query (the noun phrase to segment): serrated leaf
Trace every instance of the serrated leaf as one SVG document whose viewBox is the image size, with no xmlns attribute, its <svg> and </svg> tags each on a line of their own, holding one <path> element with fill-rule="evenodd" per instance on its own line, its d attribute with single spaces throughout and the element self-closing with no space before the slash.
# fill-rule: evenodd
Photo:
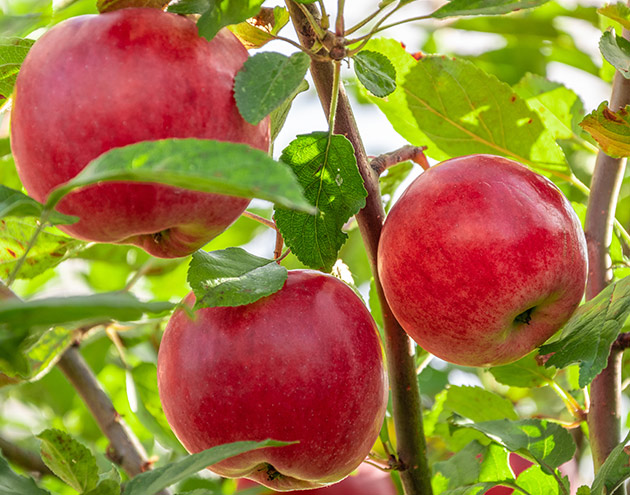
<svg viewBox="0 0 630 495">
<path fill-rule="evenodd" d="M 249 58 L 235 77 L 234 94 L 237 106 L 244 119 L 253 125 L 257 125 L 262 119 L 279 106 L 297 90 L 303 80 L 310 63 L 310 57 L 302 52 L 298 52 L 288 57 L 279 53 L 271 52 L 262 52 Z"/>
<path fill-rule="evenodd" d="M 54 229 L 46 228 L 39 235 L 36 241 L 29 251 L 25 260 L 16 278 L 28 279 L 32 278 L 57 265 L 85 248 L 86 243 L 69 237 Z M 0 278 L 7 279 L 14 269 L 18 261 L 24 254 L 38 226 L 38 220 L 33 217 L 18 218 L 14 217 L 8 217 L 0 220 Z"/>
<path fill-rule="evenodd" d="M 93 160 L 76 177 L 49 193 L 47 204 L 52 206 L 73 189 L 104 181 L 156 182 L 199 191 L 262 199 L 278 203 L 286 208 L 294 208 L 304 211 L 315 211 L 304 197 L 302 191 L 290 169 L 285 164 L 275 161 L 263 152 L 243 144 L 229 143 L 207 139 L 163 139 L 158 141 L 145 141 L 113 149 Z"/>
<path fill-rule="evenodd" d="M 617 2 L 616 4 L 612 4 L 606 5 L 597 9 L 597 12 L 602 15 L 607 17 L 620 24 L 626 29 L 630 29 L 630 7 L 622 2 Z"/>
<path fill-rule="evenodd" d="M 232 247 L 224 250 L 211 252 L 198 251 L 193 254 L 188 273 L 188 281 L 196 297 L 195 310 L 206 307 L 229 306 L 237 306 L 250 304 L 281 289 L 287 278 L 287 269 L 274 261 L 252 255 L 240 248 Z"/>
<path fill-rule="evenodd" d="M 24 342 L 28 337 L 28 332 L 24 329 L 10 329 L 6 324 L 0 324 L 0 372 L 12 377 L 21 376 L 27 376 L 31 373 L 29 363 L 22 351 L 22 346 Z"/>
<path fill-rule="evenodd" d="M 290 18 L 287 8 L 277 6 L 273 8 L 262 8 L 257 16 L 240 23 L 228 26 L 228 28 L 243 44 L 248 49 L 262 47 L 268 42 L 274 39 L 277 34 L 288 22 Z"/>
<path fill-rule="evenodd" d="M 146 429 L 152 433 L 161 444 L 174 450 L 181 450 L 181 445 L 171 430 L 163 411 L 159 397 L 157 385 L 157 367 L 152 363 L 142 363 L 126 373 L 126 390 L 130 408 Z"/>
<path fill-rule="evenodd" d="M 512 421 L 506 419 L 474 423 L 460 421 L 455 424 L 478 430 L 513 452 L 527 453 L 541 465 L 545 473 L 551 473 L 562 464 L 572 458 L 576 448 L 570 433 L 560 425 L 544 420 L 531 419 Z"/>
<path fill-rule="evenodd" d="M 41 217 L 45 206 L 19 191 L 0 184 L 0 218 L 4 218 L 9 216 L 20 217 Z M 60 224 L 71 224 L 77 222 L 80 218 L 62 214 L 58 212 L 52 212 L 46 220 L 53 225 Z"/>
<path fill-rule="evenodd" d="M 135 0 L 97 0 L 96 4 L 99 13 L 104 13 L 127 8 L 150 8 L 163 9 L 169 2 L 169 0 L 141 0 L 143 1 Z"/>
<path fill-rule="evenodd" d="M 209 40 L 213 38 L 220 29 L 231 24 L 236 24 L 256 15 L 259 11 L 264 0 L 220 0 L 220 1 L 210 1 L 210 8 L 204 12 L 197 22 L 199 34 Z"/>
<path fill-rule="evenodd" d="M 602 102 L 598 108 L 585 117 L 579 125 L 589 133 L 597 142 L 602 150 L 611 157 L 625 157 L 630 156 L 630 107 L 626 107 L 616 112 L 611 111 L 608 107 L 606 102 Z"/>
<path fill-rule="evenodd" d="M 417 61 L 394 40 L 375 39 L 368 42 L 367 49 L 384 53 L 395 66 L 397 89 L 385 99 L 368 96 L 384 113 L 397 132 L 411 144 L 417 146 L 427 146 L 426 154 L 437 160 L 476 153 L 487 153 L 509 157 L 546 174 L 553 172 L 569 173 L 568 167 L 562 151 L 555 141 L 553 134 L 545 128 L 540 119 L 513 91 L 511 87 L 467 61 L 440 56 L 426 56 Z"/>
<path fill-rule="evenodd" d="M 546 367 L 539 365 L 536 359 L 536 352 L 529 354 L 517 361 L 509 364 L 490 368 L 489 371 L 499 383 L 510 386 L 530 388 L 539 387 L 549 384 L 558 371 L 552 367 Z"/>
<path fill-rule="evenodd" d="M 0 301 L 0 321 L 15 328 L 48 327 L 75 324 L 86 324 L 112 320 L 125 321 L 139 320 L 143 315 L 149 313 L 156 314 L 172 310 L 176 305 L 169 302 L 142 302 L 129 292 L 112 292 L 92 295 L 65 297 L 52 297 L 26 301 L 14 300 Z"/>
<path fill-rule="evenodd" d="M 626 78 L 630 78 L 630 42 L 624 38 L 616 35 L 611 31 L 607 31 L 602 36 L 599 43 L 600 50 L 604 58 L 621 74 Z"/>
<path fill-rule="evenodd" d="M 470 419 L 477 422 L 493 420 L 501 418 L 514 419 L 518 418 L 513 405 L 510 401 L 494 393 L 480 387 L 462 386 L 452 386 L 448 388 L 445 406 L 459 415 Z"/>
<path fill-rule="evenodd" d="M 579 363 L 579 388 L 585 387 L 606 367 L 611 345 L 619 334 L 630 313 L 630 278 L 624 278 L 606 288 L 594 298 L 580 306 L 565 326 L 560 340 L 541 347 L 539 353 L 543 355 L 552 354 L 545 362 L 545 366 L 554 366 L 558 368 L 563 368 L 574 363 Z"/>
<path fill-rule="evenodd" d="M 153 495 L 157 492 L 209 466 L 225 459 L 248 451 L 265 447 L 277 447 L 287 445 L 289 443 L 270 440 L 259 442 L 245 441 L 222 445 L 188 456 L 164 466 L 140 474 L 129 481 L 125 488 L 125 495 Z"/>
<path fill-rule="evenodd" d="M 47 429 L 37 435 L 41 442 L 41 455 L 44 462 L 57 476 L 73 488 L 81 493 L 91 490 L 96 487 L 98 480 L 98 469 L 95 458 L 87 448 L 65 432 L 55 429 Z"/>
<path fill-rule="evenodd" d="M 103 480 L 93 489 L 83 495 L 120 495 L 121 491 L 120 483 L 112 480 Z"/>
<path fill-rule="evenodd" d="M 0 495 L 52 495 L 47 491 L 38 487 L 33 479 L 19 475 L 12 471 L 7 461 L 0 455 Z"/>
<path fill-rule="evenodd" d="M 0 38 L 0 95 L 7 98 L 12 94 L 16 79 L 21 65 L 34 42 L 34 40 L 18 38 Z"/>
<path fill-rule="evenodd" d="M 382 98 L 393 92 L 396 88 L 396 70 L 392 64 L 384 54 L 368 50 L 362 50 L 353 57 L 354 63 L 354 67 L 357 77 L 364 87 L 374 95 Z"/>
<path fill-rule="evenodd" d="M 284 125 L 287 117 L 292 105 L 293 101 L 297 96 L 299 94 L 309 89 L 309 84 L 303 79 L 300 84 L 288 98 L 277 108 L 270 113 L 270 132 L 271 142 L 274 143 L 277 137 Z"/>
<path fill-rule="evenodd" d="M 615 489 L 621 485 L 626 479 L 630 478 L 630 452 L 626 445 L 630 439 L 629 433 L 624 440 L 612 450 L 600 468 L 596 475 L 591 488 L 592 495 L 605 495 L 614 493 Z"/>
<path fill-rule="evenodd" d="M 517 479 L 516 484 L 523 489 L 530 495 L 564 495 L 571 492 L 567 484 L 565 489 L 559 484 L 557 479 L 553 475 L 545 473 L 543 469 L 538 465 L 534 465 L 521 473 Z M 515 492 L 518 493 L 517 489 Z"/>
<path fill-rule="evenodd" d="M 287 245 L 300 261 L 311 268 L 322 269 L 329 272 L 337 259 L 338 251 L 347 239 L 347 234 L 342 231 L 343 225 L 365 205 L 366 192 L 356 162 L 352 145 L 344 136 L 336 135 L 330 136 L 324 132 L 316 132 L 311 134 L 299 136 L 282 153 L 281 160 L 290 165 L 295 172 L 309 202 L 318 209 L 318 214 L 312 215 L 276 207 L 274 216 L 277 225 Z"/>
<path fill-rule="evenodd" d="M 578 487 L 578 489 L 576 495 L 592 495 L 592 493 L 590 487 L 589 487 L 585 485 Z"/>
<path fill-rule="evenodd" d="M 30 336 L 25 342 L 23 353 L 29 364 L 29 371 L 28 375 L 21 375 L 30 381 L 35 381 L 40 379 L 47 374 L 56 363 L 61 355 L 72 343 L 74 339 L 73 333 L 62 327 L 53 327 L 43 332 L 41 335 L 37 334 Z"/>
<path fill-rule="evenodd" d="M 472 15 L 498 15 L 524 9 L 533 8 L 548 2 L 550 0 L 452 0 L 437 10 L 430 15 L 435 18 L 443 18 L 455 16 Z"/>
</svg>

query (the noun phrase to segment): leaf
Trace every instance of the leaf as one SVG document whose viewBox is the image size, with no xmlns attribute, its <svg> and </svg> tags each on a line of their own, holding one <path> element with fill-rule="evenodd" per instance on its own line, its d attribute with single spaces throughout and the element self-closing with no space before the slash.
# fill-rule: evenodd
<svg viewBox="0 0 630 495">
<path fill-rule="evenodd" d="M 599 45 L 600 50 L 604 58 L 621 74 L 627 79 L 630 78 L 630 42 L 624 38 L 616 35 L 611 31 L 607 31 L 601 37 Z"/>
<path fill-rule="evenodd" d="M 598 108 L 585 117 L 579 125 L 584 129 L 596 140 L 603 151 L 610 156 L 619 158 L 630 156 L 630 107 L 627 106 L 617 112 L 612 112 L 608 107 L 606 102 L 602 102 Z"/>
<path fill-rule="evenodd" d="M 538 465 L 533 465 L 521 473 L 517 479 L 516 484 L 523 489 L 530 495 L 563 495 L 571 493 L 568 484 L 564 490 L 554 475 L 548 474 Z M 514 493 L 519 493 L 517 489 Z"/>
<path fill-rule="evenodd" d="M 41 441 L 41 453 L 42 459 L 51 470 L 57 476 L 73 488 L 81 493 L 91 490 L 96 487 L 98 480 L 98 469 L 95 458 L 87 448 L 65 432 L 55 429 L 46 429 L 37 436 Z"/>
<path fill-rule="evenodd" d="M 312 215 L 276 207 L 274 216 L 277 226 L 284 238 L 287 245 L 300 261 L 311 268 L 322 269 L 329 272 L 337 258 L 339 250 L 347 238 L 347 234 L 342 232 L 342 228 L 349 218 L 357 213 L 365 204 L 366 193 L 361 175 L 358 170 L 352 145 L 344 136 L 336 135 L 330 136 L 324 132 L 316 132 L 311 134 L 298 136 L 282 153 L 281 160 L 290 165 L 295 172 L 309 202 L 318 209 L 318 214 Z"/>
<path fill-rule="evenodd" d="M 250 304 L 281 289 L 287 278 L 287 269 L 272 260 L 261 258 L 250 254 L 240 248 L 233 247 L 224 250 L 211 252 L 198 251 L 193 254 L 188 273 L 188 281 L 196 297 L 195 309 L 222 306 L 237 306 Z"/>
<path fill-rule="evenodd" d="M 33 479 L 21 476 L 12 471 L 7 461 L 0 455 L 0 495 L 52 495 L 47 491 L 39 488 Z"/>
<path fill-rule="evenodd" d="M 21 65 L 34 42 L 34 40 L 18 38 L 0 38 L 0 95 L 7 98 L 12 94 L 16 79 Z"/>
<path fill-rule="evenodd" d="M 310 57 L 302 52 L 298 52 L 288 57 L 279 53 L 271 52 L 263 52 L 249 58 L 235 77 L 234 94 L 237 106 L 244 119 L 251 124 L 256 125 L 273 110 L 277 108 L 298 89 L 310 65 Z"/>
<path fill-rule="evenodd" d="M 460 426 L 471 428 L 481 432 L 513 452 L 519 451 L 521 453 L 526 452 L 542 466 L 544 472 L 549 474 L 565 462 L 571 459 L 576 448 L 570 433 L 560 425 L 544 420 L 531 419 L 512 421 L 506 419 L 474 423 L 470 422 L 455 422 Z"/>
<path fill-rule="evenodd" d="M 519 10 L 536 7 L 545 3 L 550 0 L 452 0 L 434 12 L 430 15 L 435 18 L 443 18 L 455 16 L 470 15 L 498 15 Z"/>
<path fill-rule="evenodd" d="M 121 487 L 120 484 L 113 480 L 102 480 L 94 489 L 84 494 L 87 495 L 120 495 L 121 491 Z"/>
<path fill-rule="evenodd" d="M 621 330 L 630 313 L 630 276 L 606 287 L 601 293 L 578 308 L 565 327 L 561 337 L 558 341 L 542 346 L 539 351 L 540 355 L 552 354 L 545 362 L 545 366 L 554 366 L 558 368 L 563 368 L 574 363 L 579 363 L 579 384 L 580 388 L 587 386 L 606 366 L 611 346 Z"/>
<path fill-rule="evenodd" d="M 79 252 L 86 246 L 85 242 L 77 240 L 62 234 L 55 229 L 46 228 L 39 235 L 35 243 L 28 252 L 26 259 L 19 271 L 17 278 L 30 279 L 56 266 L 63 261 Z M 38 226 L 38 219 L 31 217 L 23 218 L 8 218 L 0 219 L 0 277 L 6 279 L 14 269 L 18 261 L 24 254 Z"/>
<path fill-rule="evenodd" d="M 236 24 L 256 15 L 259 11 L 264 0 L 214 0 L 210 2 L 210 8 L 203 12 L 197 23 L 199 34 L 209 40 L 212 39 L 221 28 L 232 24 Z"/>
<path fill-rule="evenodd" d="M 543 173 L 559 172 L 570 173 L 562 151 L 555 141 L 553 134 L 544 127 L 538 115 L 529 108 L 513 91 L 511 87 L 466 61 L 439 56 L 426 56 L 417 61 L 401 47 L 399 41 L 376 39 L 368 42 L 367 49 L 380 52 L 387 56 L 396 68 L 396 90 L 385 99 L 368 96 L 384 113 L 397 132 L 413 146 L 427 146 L 426 154 L 439 161 L 452 157 L 480 153 L 499 155 L 514 159 Z"/>
<path fill-rule="evenodd" d="M 104 13 L 127 8 L 153 8 L 162 9 L 167 6 L 170 0 L 141 0 L 143 1 L 135 0 L 97 0 L 96 5 L 99 13 Z"/>
<path fill-rule="evenodd" d="M 233 456 L 256 449 L 266 447 L 275 447 L 287 445 L 289 443 L 270 440 L 259 442 L 245 441 L 222 445 L 186 457 L 159 468 L 139 474 L 128 482 L 125 488 L 125 495 L 153 495 L 157 492 L 211 465 Z"/>
<path fill-rule="evenodd" d="M 57 325 L 84 324 L 115 320 L 122 321 L 131 321 L 140 319 L 146 312 L 155 314 L 172 310 L 176 305 L 169 302 L 142 302 L 129 292 L 112 292 L 99 294 L 80 296 L 43 298 L 29 301 L 11 300 L 0 301 L 0 321 L 17 328 L 48 327 Z"/>
<path fill-rule="evenodd" d="M 529 354 L 517 361 L 509 364 L 490 368 L 489 371 L 499 383 L 510 386 L 529 388 L 540 387 L 548 384 L 553 379 L 557 372 L 555 368 L 551 367 L 547 368 L 538 364 L 536 360 L 536 352 Z"/>
<path fill-rule="evenodd" d="M 630 452 L 626 445 L 630 440 L 630 432 L 624 440 L 613 449 L 597 473 L 591 488 L 592 495 L 604 495 L 614 493 L 616 488 L 620 486 L 626 479 L 630 478 Z"/>
<path fill-rule="evenodd" d="M 247 49 L 258 48 L 262 47 L 268 42 L 274 39 L 277 34 L 288 22 L 290 18 L 287 8 L 277 6 L 273 8 L 262 8 L 257 16 L 240 23 L 231 25 L 227 27 L 241 42 Z"/>
<path fill-rule="evenodd" d="M 616 4 L 612 4 L 606 5 L 597 9 L 598 13 L 611 19 L 616 22 L 620 23 L 625 29 L 630 29 L 630 7 L 622 2 L 617 2 Z"/>
<path fill-rule="evenodd" d="M 470 419 L 477 422 L 493 420 L 503 418 L 514 419 L 518 418 L 511 401 L 480 387 L 462 386 L 452 386 L 448 388 L 446 403 L 444 405 L 459 415 Z"/>
<path fill-rule="evenodd" d="M 89 163 L 78 175 L 50 193 L 47 204 L 54 205 L 71 190 L 103 181 L 123 181 L 156 182 L 199 191 L 245 197 L 254 197 L 274 202 L 283 206 L 311 212 L 315 211 L 306 200 L 292 172 L 285 164 L 277 162 L 261 151 L 243 144 L 195 139 L 167 139 L 155 141 L 146 141 L 110 150 Z"/>
<path fill-rule="evenodd" d="M 0 324 L 0 372 L 9 376 L 14 377 L 18 375 L 24 377 L 30 374 L 29 362 L 24 355 L 21 349 L 24 342 L 28 337 L 28 332 L 24 329 L 9 329 L 5 323 Z"/>
<path fill-rule="evenodd" d="M 296 98 L 298 94 L 308 90 L 309 86 L 305 79 L 300 84 L 290 96 L 277 108 L 270 113 L 270 132 L 271 142 L 274 143 L 277 137 L 284 125 L 294 99 Z"/>
<path fill-rule="evenodd" d="M 34 341 L 30 344 L 28 338 L 23 353 L 29 365 L 29 373 L 22 377 L 32 382 L 38 380 L 45 376 L 56 363 L 61 355 L 72 343 L 74 339 L 74 333 L 62 327 L 55 327 L 47 330 L 40 335 L 36 335 L 29 337 Z"/>
<path fill-rule="evenodd" d="M 38 202 L 19 191 L 0 185 L 0 218 L 11 216 L 18 217 L 41 217 L 44 210 L 44 206 Z M 53 211 L 47 219 L 47 221 L 53 224 L 72 224 L 80 219 L 77 217 L 66 215 Z"/>
<path fill-rule="evenodd" d="M 396 88 L 396 71 L 394 67 L 387 57 L 381 53 L 367 50 L 363 50 L 353 57 L 354 63 L 354 67 L 357 77 L 367 90 L 376 96 L 382 98 L 393 92 Z"/>
</svg>

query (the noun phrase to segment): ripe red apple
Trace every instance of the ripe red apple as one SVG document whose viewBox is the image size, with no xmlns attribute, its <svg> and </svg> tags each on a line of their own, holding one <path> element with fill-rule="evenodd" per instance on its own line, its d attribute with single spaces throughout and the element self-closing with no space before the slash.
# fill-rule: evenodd
<svg viewBox="0 0 630 495">
<path fill-rule="evenodd" d="M 517 454 L 511 452 L 508 457 L 510 466 L 516 478 L 524 471 L 533 465 L 533 463 Z M 514 493 L 514 489 L 509 487 L 501 486 L 496 486 L 485 492 L 486 495 L 511 495 Z"/>
<path fill-rule="evenodd" d="M 211 466 L 211 470 L 225 477 L 247 477 L 276 490 L 313 488 L 336 482 L 348 475 L 364 460 L 379 434 L 387 402 L 387 383 L 375 323 L 359 297 L 346 285 L 334 277 L 310 270 L 289 272 L 287 281 L 281 290 L 250 305 L 200 309 L 193 320 L 182 310 L 175 311 L 168 324 L 160 346 L 158 361 L 158 386 L 164 412 L 172 429 L 184 446 L 193 453 L 218 445 L 236 441 L 272 439 L 300 443 L 282 447 L 267 448 L 240 455 Z M 184 304 L 193 305 L 195 296 L 189 293 Z"/>
<path fill-rule="evenodd" d="M 492 155 L 473 155 L 448 160 L 424 172 L 411 184 L 391 210 L 384 225 L 378 251 L 378 271 L 388 303 L 403 328 L 419 345 L 444 360 L 467 366 L 489 366 L 509 363 L 522 357 L 543 343 L 567 321 L 581 300 L 587 275 L 586 243 L 580 223 L 569 202 L 552 182 L 512 160 Z"/>
<path fill-rule="evenodd" d="M 246 50 L 230 32 L 223 30 L 210 42 L 198 36 L 196 25 L 187 18 L 153 9 L 132 8 L 99 15 L 75 17 L 58 24 L 40 38 L 28 53 L 17 78 L 11 125 L 11 145 L 20 177 L 29 195 L 43 203 L 52 189 L 74 177 L 92 160 L 107 150 L 141 141 L 169 138 L 201 138 L 243 143 L 267 151 L 269 143 L 268 120 L 254 127 L 240 117 L 232 91 L 234 77 L 248 56 Z M 62 227 L 69 235 L 90 241 L 135 244 L 158 257 L 180 257 L 195 251 L 228 227 L 247 208 L 248 199 L 196 192 L 163 185 L 127 182 L 95 185 L 72 193 L 60 202 L 58 210 L 81 218 L 77 224 Z"/>
<path fill-rule="evenodd" d="M 360 465 L 357 471 L 338 483 L 324 487 L 311 490 L 300 490 L 292 491 L 292 495 L 397 495 L 396 489 L 390 475 L 373 466 L 364 463 Z M 258 485 L 252 481 L 242 478 L 237 481 L 238 492 Z M 260 494 L 265 495 L 279 493 L 272 490 L 268 490 Z"/>
</svg>

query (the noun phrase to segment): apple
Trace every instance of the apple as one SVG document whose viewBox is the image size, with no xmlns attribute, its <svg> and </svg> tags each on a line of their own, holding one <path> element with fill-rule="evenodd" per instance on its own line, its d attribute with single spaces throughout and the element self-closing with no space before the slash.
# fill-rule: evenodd
<svg viewBox="0 0 630 495">
<path fill-rule="evenodd" d="M 524 471 L 533 465 L 533 463 L 517 454 L 511 452 L 508 457 L 510 466 L 516 478 Z M 501 486 L 495 486 L 485 492 L 485 495 L 511 495 L 514 493 L 514 489 L 509 487 Z"/>
<path fill-rule="evenodd" d="M 254 127 L 240 116 L 233 95 L 233 79 L 248 56 L 241 43 L 228 30 L 223 30 L 210 42 L 198 36 L 196 25 L 187 18 L 149 8 L 130 8 L 103 14 L 75 17 L 58 24 L 42 36 L 29 51 L 17 78 L 11 121 L 11 144 L 19 175 L 29 195 L 43 203 L 52 189 L 74 177 L 92 160 L 108 150 L 141 141 L 169 138 L 201 138 L 242 143 L 267 151 L 269 144 L 269 127 L 267 119 Z M 78 223 L 60 228 L 76 238 L 99 242 L 134 244 L 159 257 L 181 257 L 195 251 L 224 230 L 239 217 L 249 203 L 248 199 L 198 192 L 158 184 L 126 182 L 94 185 L 72 193 L 62 200 L 57 207 L 60 212 L 81 217 Z"/>
<path fill-rule="evenodd" d="M 388 388 L 376 326 L 369 312 L 352 289 L 334 277 L 310 270 L 290 270 L 283 289 L 251 304 L 234 307 L 204 308 L 196 311 L 194 321 L 184 310 L 178 309 L 168 322 L 158 353 L 158 388 L 164 412 L 173 431 L 189 452 L 194 453 L 217 445 L 238 441 L 271 439 L 300 442 L 288 446 L 260 449 L 231 458 L 209 467 L 214 473 L 231 478 L 246 477 L 279 491 L 314 488 L 337 482 L 355 470 L 368 454 L 379 434 L 387 404 Z M 192 307 L 196 297 L 191 293 L 183 301 Z"/>
<path fill-rule="evenodd" d="M 580 222 L 567 199 L 551 181 L 512 160 L 492 155 L 472 155 L 448 160 L 422 173 L 408 188 L 392 208 L 384 224 L 378 248 L 378 272 L 387 301 L 404 330 L 422 347 L 443 360 L 466 366 L 491 366 L 509 363 L 526 355 L 544 342 L 566 322 L 581 301 L 587 274 L 586 242 Z"/>
<path fill-rule="evenodd" d="M 398 495 L 395 486 L 389 474 L 369 464 L 362 463 L 359 467 L 357 471 L 338 483 L 312 490 L 301 490 L 293 491 L 291 495 Z M 247 488 L 257 486 L 257 484 L 247 479 L 242 478 L 237 481 L 237 493 Z M 259 495 L 265 495 L 279 493 L 272 490 L 267 490 Z"/>
</svg>

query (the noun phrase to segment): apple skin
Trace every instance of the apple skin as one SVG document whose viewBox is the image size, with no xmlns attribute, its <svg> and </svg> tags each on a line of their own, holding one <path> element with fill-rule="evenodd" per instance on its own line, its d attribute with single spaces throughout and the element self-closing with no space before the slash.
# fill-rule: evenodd
<svg viewBox="0 0 630 495">
<path fill-rule="evenodd" d="M 171 428 L 188 451 L 194 453 L 217 445 L 244 440 L 260 441 L 269 438 L 300 443 L 288 446 L 260 449 L 225 460 L 208 468 L 221 476 L 234 478 L 247 477 L 278 491 L 314 488 L 339 481 L 353 471 L 366 457 L 378 436 L 387 404 L 388 387 L 376 325 L 359 297 L 346 285 L 334 277 L 310 270 L 296 270 L 288 272 L 288 279 L 281 290 L 249 305 L 198 309 L 194 322 L 183 310 L 177 310 L 168 323 L 160 346 L 158 358 L 158 386 L 163 409 Z M 192 307 L 195 299 L 191 292 L 183 302 Z"/>
<path fill-rule="evenodd" d="M 210 42 L 198 36 L 196 25 L 184 17 L 149 8 L 130 8 L 104 14 L 75 17 L 60 23 L 42 36 L 28 53 L 17 78 L 11 124 L 11 144 L 19 175 L 29 195 L 43 203 L 52 189 L 74 177 L 92 160 L 108 150 L 141 141 L 175 138 L 200 138 L 243 143 L 267 152 L 269 145 L 268 119 L 255 126 L 249 124 L 239 114 L 233 95 L 233 78 L 249 55 L 244 47 L 229 31 L 223 30 Z M 164 185 L 128 182 L 99 184 L 71 193 L 58 204 L 58 211 L 81 217 L 78 223 L 60 228 L 76 238 L 99 242 L 134 244 L 159 257 L 178 257 L 187 255 L 201 247 L 235 221 L 248 205 L 249 199 L 197 192 Z"/>
<path fill-rule="evenodd" d="M 297 490 L 292 492 L 292 495 L 398 495 L 395 486 L 389 474 L 373 466 L 364 463 L 359 466 L 356 474 L 352 474 L 338 483 L 324 487 L 311 490 Z M 237 481 L 237 493 L 247 488 L 258 486 L 252 481 L 242 478 Z M 265 495 L 278 493 L 272 490 L 268 490 L 260 495 Z"/>
<path fill-rule="evenodd" d="M 524 471 L 533 465 L 533 463 L 517 454 L 511 452 L 508 457 L 510 466 L 516 478 Z M 514 493 L 514 489 L 509 487 L 501 486 L 496 486 L 485 492 L 485 495 L 511 495 Z"/>
<path fill-rule="evenodd" d="M 404 330 L 421 346 L 441 359 L 464 366 L 491 366 L 509 363 L 523 357 L 547 340 L 568 320 L 582 299 L 587 273 L 586 242 L 580 223 L 569 202 L 552 182 L 512 160 L 492 155 L 473 155 L 448 160 L 422 173 L 407 189 L 391 210 L 384 224 L 378 248 L 378 271 L 387 301 Z"/>
</svg>

